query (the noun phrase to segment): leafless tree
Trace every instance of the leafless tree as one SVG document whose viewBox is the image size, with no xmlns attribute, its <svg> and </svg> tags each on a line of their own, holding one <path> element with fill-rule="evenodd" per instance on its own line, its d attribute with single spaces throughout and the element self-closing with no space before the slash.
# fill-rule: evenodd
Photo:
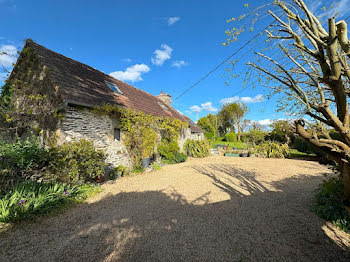
<svg viewBox="0 0 350 262">
<path fill-rule="evenodd" d="M 332 159 L 336 161 L 342 171 L 342 179 L 345 187 L 344 204 L 350 207 L 350 123 L 348 99 L 350 95 L 350 70 L 349 66 L 350 52 L 350 44 L 347 34 L 347 24 L 344 20 L 336 21 L 336 16 L 330 17 L 326 23 L 322 24 L 321 20 L 313 14 L 302 0 L 295 0 L 287 2 L 275 0 L 268 11 L 275 21 L 265 31 L 269 40 L 275 42 L 275 52 L 279 52 L 283 55 L 278 58 L 260 52 L 256 52 L 262 63 L 255 62 L 248 64 L 266 76 L 264 83 L 272 92 L 285 95 L 281 106 L 290 111 L 299 111 L 300 120 L 295 121 L 296 132 L 307 141 L 329 155 Z M 339 133 L 340 140 L 332 139 L 326 130 L 333 129 Z M 306 121 L 313 132 L 308 132 L 305 127 Z"/>
</svg>

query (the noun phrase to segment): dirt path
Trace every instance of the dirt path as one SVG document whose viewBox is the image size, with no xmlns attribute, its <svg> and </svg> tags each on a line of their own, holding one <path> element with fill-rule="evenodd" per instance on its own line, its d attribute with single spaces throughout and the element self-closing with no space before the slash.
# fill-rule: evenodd
<svg viewBox="0 0 350 262">
<path fill-rule="evenodd" d="M 158 171 L 143 175 L 121 179 L 114 183 L 105 184 L 103 193 L 57 216 L 42 218 L 38 222 L 24 223 L 12 230 L 0 235 L 0 261 L 244 261 L 350 261 L 350 236 L 327 224 L 310 211 L 312 205 L 314 190 L 324 177 L 320 173 L 328 172 L 326 168 L 314 162 L 291 160 L 244 158 L 210 157 L 203 159 L 191 159 L 185 163 L 167 166 Z"/>
</svg>

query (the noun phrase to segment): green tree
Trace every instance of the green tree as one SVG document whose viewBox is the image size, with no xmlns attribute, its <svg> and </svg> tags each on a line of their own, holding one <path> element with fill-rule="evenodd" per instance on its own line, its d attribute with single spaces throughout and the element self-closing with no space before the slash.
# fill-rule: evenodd
<svg viewBox="0 0 350 262">
<path fill-rule="evenodd" d="M 218 114 L 218 117 L 220 124 L 221 131 L 225 134 L 228 132 L 233 132 L 237 131 L 238 139 L 239 142 L 241 140 L 241 136 L 243 121 L 244 116 L 245 116 L 248 111 L 248 107 L 244 104 L 239 102 L 235 102 L 233 103 L 225 104 L 221 109 Z"/>
<path fill-rule="evenodd" d="M 272 130 L 269 136 L 270 139 L 273 140 L 283 143 L 285 143 L 289 144 L 291 140 L 291 136 L 293 136 L 294 131 L 290 121 L 286 120 L 275 120 L 269 125 L 272 129 Z"/>
<path fill-rule="evenodd" d="M 212 114 L 208 114 L 207 117 L 209 120 L 211 124 L 215 129 L 216 134 L 217 133 L 218 121 L 217 115 Z"/>
<path fill-rule="evenodd" d="M 207 139 L 211 139 L 216 136 L 216 131 L 214 127 L 212 125 L 208 117 L 202 117 L 202 118 L 198 120 L 197 124 L 205 131 L 205 135 Z"/>
</svg>

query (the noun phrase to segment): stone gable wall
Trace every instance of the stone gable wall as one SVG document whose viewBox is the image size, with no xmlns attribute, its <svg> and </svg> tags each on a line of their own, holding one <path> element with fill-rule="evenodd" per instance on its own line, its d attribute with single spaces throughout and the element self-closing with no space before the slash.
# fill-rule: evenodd
<svg viewBox="0 0 350 262">
<path fill-rule="evenodd" d="M 122 141 L 123 137 L 123 133 L 121 131 L 121 141 L 115 141 L 113 129 L 119 127 L 120 123 L 117 119 L 113 119 L 108 116 L 95 114 L 88 109 L 79 109 L 72 107 L 67 107 L 65 110 L 64 119 L 61 121 L 59 129 L 57 132 L 58 138 L 58 143 L 70 142 L 74 140 L 85 139 L 93 142 L 95 147 L 104 151 L 107 155 L 106 162 L 114 166 L 121 165 L 131 167 L 131 162 L 128 155 L 126 147 Z"/>
</svg>

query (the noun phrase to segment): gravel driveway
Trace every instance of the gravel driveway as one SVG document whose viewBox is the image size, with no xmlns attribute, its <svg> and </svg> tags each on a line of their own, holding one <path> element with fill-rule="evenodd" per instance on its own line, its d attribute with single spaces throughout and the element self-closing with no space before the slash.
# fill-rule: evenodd
<svg viewBox="0 0 350 262">
<path fill-rule="evenodd" d="M 322 173 L 328 172 L 327 168 L 314 162 L 280 159 L 210 157 L 202 159 L 189 159 L 186 163 L 165 166 L 160 170 L 148 174 L 125 178 L 103 185 L 104 192 L 75 207 L 69 209 L 59 215 L 40 218 L 32 222 L 25 222 L 13 229 L 0 235 L 0 261 L 350 261 L 350 236 L 338 230 L 332 225 L 318 218 L 310 209 L 313 203 L 314 191 L 323 178 Z"/>
</svg>

